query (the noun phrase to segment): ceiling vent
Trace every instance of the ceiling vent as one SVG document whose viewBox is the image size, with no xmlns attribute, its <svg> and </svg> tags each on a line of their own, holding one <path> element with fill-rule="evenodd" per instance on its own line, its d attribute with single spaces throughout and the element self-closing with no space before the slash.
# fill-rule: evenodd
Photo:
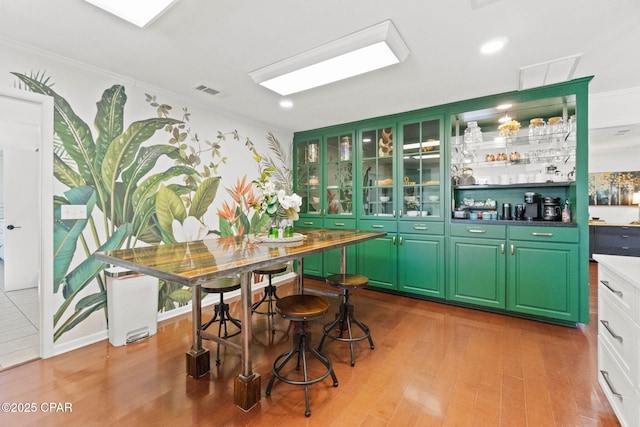
<svg viewBox="0 0 640 427">
<path fill-rule="evenodd" d="M 194 89 L 206 93 L 210 95 L 217 95 L 221 93 L 220 91 L 216 90 L 205 85 L 199 85 L 194 88 Z"/>
<path fill-rule="evenodd" d="M 578 54 L 519 68 L 519 88 L 520 90 L 568 81 L 572 79 L 582 54 Z"/>
</svg>

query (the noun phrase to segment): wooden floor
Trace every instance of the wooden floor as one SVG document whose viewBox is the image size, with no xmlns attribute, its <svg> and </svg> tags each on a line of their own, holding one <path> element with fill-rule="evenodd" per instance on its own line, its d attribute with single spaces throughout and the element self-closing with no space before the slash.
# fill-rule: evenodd
<svg viewBox="0 0 640 427">
<path fill-rule="evenodd" d="M 618 423 L 597 382 L 597 339 L 595 269 L 592 264 L 591 323 L 575 329 L 386 294 L 364 289 L 357 291 L 353 299 L 357 316 L 371 327 L 376 348 L 372 351 L 364 341 L 356 348 L 356 366 L 350 367 L 348 346 L 335 341 L 325 346 L 326 353 L 332 358 L 339 383 L 335 389 L 329 379 L 310 387 L 312 417 L 304 417 L 304 393 L 302 388 L 277 382 L 270 397 L 263 396 L 259 405 L 246 413 L 233 405 L 233 380 L 240 371 L 240 357 L 224 349 L 222 365 L 216 367 L 213 356 L 211 374 L 196 380 L 185 375 L 185 353 L 190 345 L 190 316 L 185 316 L 160 323 L 158 334 L 145 341 L 123 347 L 113 347 L 106 341 L 49 359 L 36 361 L 0 372 L 0 401 L 22 405 L 34 403 L 36 413 L 0 413 L 0 425 L 165 426 L 304 426 L 614 426 Z M 276 355 L 290 348 L 290 333 L 284 320 L 277 320 L 277 332 L 272 339 L 264 316 L 254 315 L 254 368 L 261 375 L 263 393 L 270 376 L 271 364 Z M 318 342 L 318 327 L 333 318 L 334 307 L 326 317 L 314 325 L 314 342 Z M 49 402 L 57 403 L 60 412 L 46 411 Z M 277 291 L 282 295 L 291 291 L 292 286 L 286 285 Z M 306 280 L 307 286 L 324 286 L 319 282 Z M 207 341 L 206 345 L 215 356 L 215 345 Z M 238 312 L 237 303 L 232 303 L 232 311 Z M 69 403 L 72 411 L 62 412 Z"/>
</svg>

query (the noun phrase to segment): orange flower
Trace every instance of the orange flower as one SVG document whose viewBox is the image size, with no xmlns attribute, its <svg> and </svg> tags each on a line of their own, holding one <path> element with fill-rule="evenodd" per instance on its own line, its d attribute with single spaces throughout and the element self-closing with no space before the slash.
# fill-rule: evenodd
<svg viewBox="0 0 640 427">
<path fill-rule="evenodd" d="M 252 183 L 246 183 L 247 177 L 246 174 L 242 179 L 238 178 L 235 186 L 227 190 L 231 196 L 237 204 L 241 204 L 243 199 L 252 189 Z"/>
<path fill-rule="evenodd" d="M 237 207 L 235 203 L 231 206 L 225 201 L 226 202 L 223 202 L 222 208 L 217 210 L 217 215 L 227 220 L 232 224 L 236 222 L 237 218 L 235 214 Z"/>
</svg>

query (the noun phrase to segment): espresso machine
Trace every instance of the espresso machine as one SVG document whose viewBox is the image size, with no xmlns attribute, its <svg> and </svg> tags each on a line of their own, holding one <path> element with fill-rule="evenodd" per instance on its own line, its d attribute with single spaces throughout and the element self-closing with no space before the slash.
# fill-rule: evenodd
<svg viewBox="0 0 640 427">
<path fill-rule="evenodd" d="M 524 192 L 524 220 L 531 221 L 540 220 L 542 216 L 541 211 L 540 194 L 533 192 Z"/>
</svg>

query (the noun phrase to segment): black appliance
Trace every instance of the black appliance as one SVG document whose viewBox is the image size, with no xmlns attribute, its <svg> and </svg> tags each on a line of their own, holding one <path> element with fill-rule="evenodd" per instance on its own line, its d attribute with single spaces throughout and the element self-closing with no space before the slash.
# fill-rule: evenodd
<svg viewBox="0 0 640 427">
<path fill-rule="evenodd" d="M 512 219 L 511 210 L 511 204 L 509 203 L 504 203 L 502 206 L 502 219 L 506 220 L 510 220 Z"/>
<path fill-rule="evenodd" d="M 544 197 L 542 200 L 543 210 L 543 220 L 548 221 L 561 221 L 562 217 L 562 208 L 560 204 L 560 197 Z"/>
<path fill-rule="evenodd" d="M 525 206 L 524 219 L 529 221 L 540 220 L 542 216 L 541 213 L 540 194 L 533 192 L 524 192 L 524 202 Z"/>
<path fill-rule="evenodd" d="M 524 220 L 525 212 L 525 205 L 523 204 L 516 204 L 515 209 L 515 220 Z"/>
</svg>

